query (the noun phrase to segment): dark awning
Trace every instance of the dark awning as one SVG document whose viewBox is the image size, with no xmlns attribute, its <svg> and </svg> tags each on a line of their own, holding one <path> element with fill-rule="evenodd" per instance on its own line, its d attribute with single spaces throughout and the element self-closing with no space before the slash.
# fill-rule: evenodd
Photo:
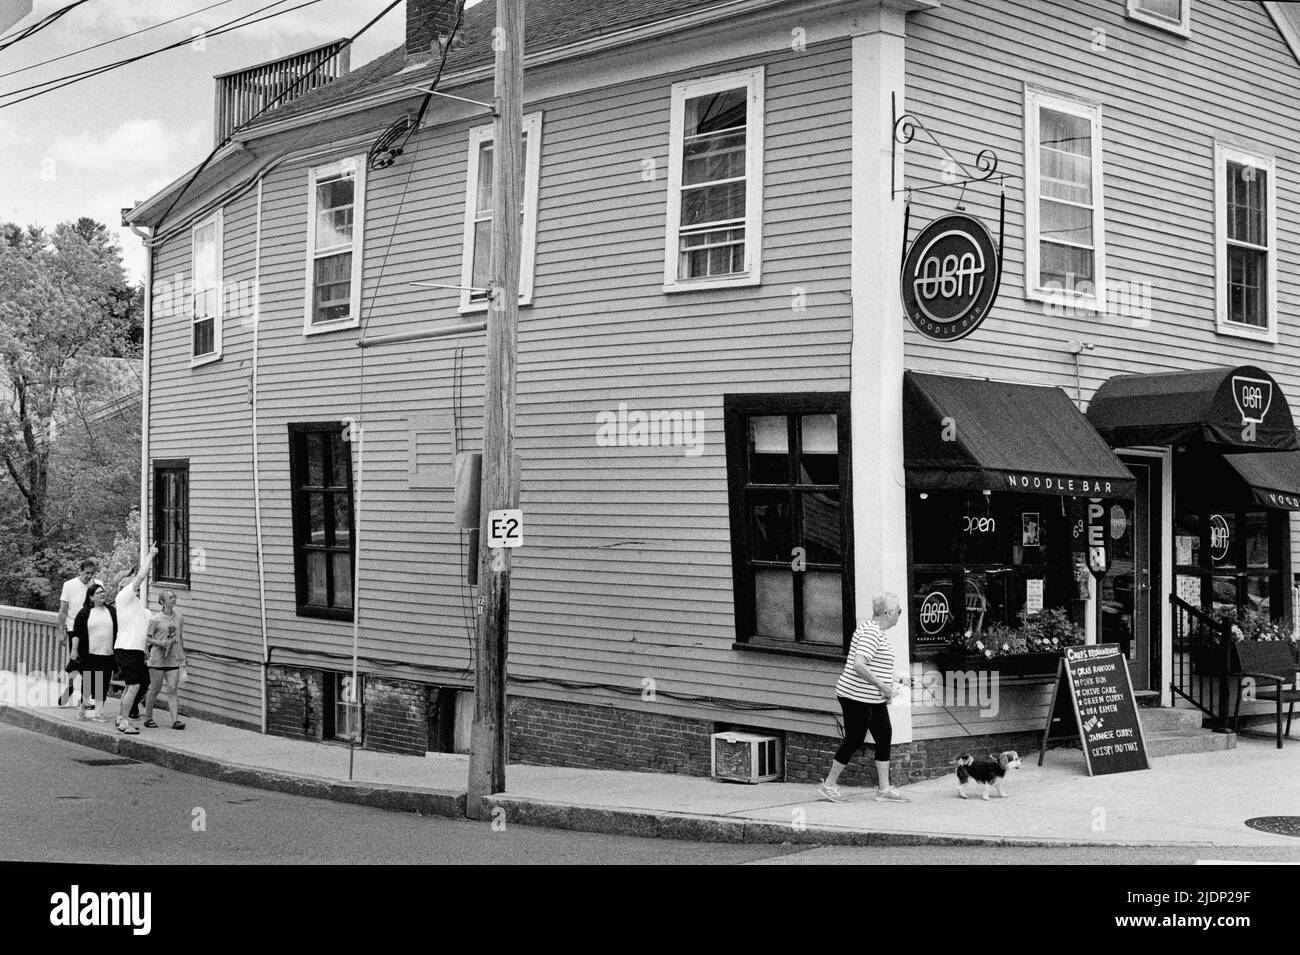
<svg viewBox="0 0 1300 955">
<path fill-rule="evenodd" d="M 1226 450 L 1300 450 L 1292 417 L 1285 395 L 1271 376 L 1254 365 L 1111 377 L 1096 391 L 1086 415 L 1100 434 L 1114 446 L 1211 444 Z M 1254 440 L 1248 440 L 1247 425 L 1254 423 Z"/>
<path fill-rule="evenodd" d="M 928 490 L 999 490 L 1084 497 L 1133 497 L 1136 480 L 1060 388 L 941 376 L 907 371 L 904 375 L 904 440 L 907 487 Z"/>
<path fill-rule="evenodd" d="M 1249 487 L 1256 502 L 1267 506 L 1300 511 L 1300 451 L 1290 452 L 1274 452 L 1240 453 L 1223 455 L 1223 459 L 1242 479 Z"/>
</svg>

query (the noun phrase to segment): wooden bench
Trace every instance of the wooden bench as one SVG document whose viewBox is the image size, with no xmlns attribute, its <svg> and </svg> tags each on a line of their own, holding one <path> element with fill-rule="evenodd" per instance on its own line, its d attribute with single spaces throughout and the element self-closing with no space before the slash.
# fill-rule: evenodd
<svg viewBox="0 0 1300 955">
<path fill-rule="evenodd" d="M 1269 642 L 1241 641 L 1235 647 L 1240 663 L 1238 692 L 1233 722 L 1236 729 L 1241 702 L 1248 684 L 1253 686 L 1253 699 L 1257 701 L 1273 701 L 1275 705 L 1276 734 L 1277 748 L 1282 748 L 1284 735 L 1289 736 L 1295 703 L 1300 699 L 1300 690 L 1295 683 L 1300 666 L 1295 659 L 1288 643 L 1275 641 Z M 1284 702 L 1288 704 L 1285 734 L 1282 725 L 1282 708 Z"/>
</svg>

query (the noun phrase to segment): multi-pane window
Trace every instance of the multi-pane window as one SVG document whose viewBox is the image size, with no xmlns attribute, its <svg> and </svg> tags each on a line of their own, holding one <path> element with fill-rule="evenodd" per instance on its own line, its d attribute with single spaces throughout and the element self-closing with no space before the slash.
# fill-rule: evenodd
<svg viewBox="0 0 1300 955">
<path fill-rule="evenodd" d="M 493 127 L 487 126 L 470 131 L 467 178 L 466 213 L 463 254 L 461 309 L 466 310 L 482 309 L 487 304 L 492 277 L 491 250 L 493 204 Z M 532 295 L 538 185 L 540 160 L 541 113 L 525 116 L 523 130 L 523 177 L 521 201 L 520 304 L 530 304 Z"/>
<path fill-rule="evenodd" d="M 1272 159 L 1250 155 L 1220 142 L 1216 147 L 1216 200 L 1219 211 L 1217 222 L 1218 308 L 1218 331 L 1275 340 L 1275 200 L 1274 165 Z"/>
<path fill-rule="evenodd" d="M 353 506 L 350 444 L 347 439 L 347 425 L 336 422 L 289 425 L 295 563 L 298 615 L 351 620 L 353 605 Z"/>
<path fill-rule="evenodd" d="M 359 319 L 361 249 L 364 215 L 364 161 L 349 159 L 341 162 L 311 170 L 310 176 L 307 272 L 307 301 L 305 330 L 309 332 L 355 325 Z"/>
<path fill-rule="evenodd" d="M 763 71 L 757 69 L 722 77 L 677 84 L 673 86 L 670 143 L 668 245 L 666 257 L 665 286 L 670 289 L 706 285 L 753 284 L 759 280 L 763 131 Z"/>
<path fill-rule="evenodd" d="M 362 718 L 361 691 L 364 677 L 358 673 L 355 681 L 351 673 L 325 672 L 323 692 L 329 704 L 325 710 L 322 731 L 323 738 L 359 742 L 362 738 Z"/>
<path fill-rule="evenodd" d="M 188 461 L 183 460 L 154 461 L 154 541 L 159 549 L 153 565 L 155 581 L 189 585 L 189 524 Z"/>
<path fill-rule="evenodd" d="M 1174 515 L 1175 573 L 1181 577 L 1199 580 L 1200 606 L 1206 610 L 1228 607 L 1259 611 L 1277 617 L 1282 611 L 1282 592 L 1281 557 L 1289 530 L 1289 517 L 1284 510 L 1221 505 L 1179 505 Z"/>
<path fill-rule="evenodd" d="M 1104 304 L 1104 242 L 1101 185 L 1101 119 L 1099 107 L 1050 97 L 1032 90 L 1027 93 L 1026 110 L 1026 221 L 1026 292 L 1029 297 L 1095 308 Z"/>
<path fill-rule="evenodd" d="M 846 649 L 854 624 L 852 589 L 847 398 L 839 394 L 807 396 L 728 396 L 726 406 L 735 597 L 739 640 L 757 645 L 802 646 L 837 652 Z"/>
<path fill-rule="evenodd" d="M 1127 0 L 1127 10 L 1129 17 L 1144 23 L 1185 36 L 1190 36 L 1190 12 L 1191 0 Z"/>
<path fill-rule="evenodd" d="M 189 298 L 190 302 L 192 361 L 198 363 L 220 357 L 221 348 L 222 270 L 222 215 L 220 210 L 211 217 L 195 225 L 192 231 L 192 284 Z"/>
</svg>

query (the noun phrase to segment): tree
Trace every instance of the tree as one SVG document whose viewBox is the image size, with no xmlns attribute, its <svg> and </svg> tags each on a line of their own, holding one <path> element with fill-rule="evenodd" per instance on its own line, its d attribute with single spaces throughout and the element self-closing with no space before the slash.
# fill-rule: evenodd
<svg viewBox="0 0 1300 955">
<path fill-rule="evenodd" d="M 61 423 L 84 419 L 85 409 L 118 398 L 122 389 L 120 370 L 111 358 L 139 354 L 132 342 L 134 328 L 139 326 L 139 295 L 126 281 L 117 245 L 103 226 L 85 217 L 75 223 L 62 223 L 51 234 L 35 227 L 23 229 L 11 223 L 0 224 L 0 465 L 19 502 L 18 519 L 3 529 L 17 547 L 16 566 L 31 592 L 25 602 L 38 602 L 49 589 L 40 582 L 62 573 L 63 549 L 81 537 L 64 488 L 50 479 L 59 472 L 55 462 L 56 436 Z M 52 490 L 63 491 L 62 511 L 52 497 Z"/>
</svg>

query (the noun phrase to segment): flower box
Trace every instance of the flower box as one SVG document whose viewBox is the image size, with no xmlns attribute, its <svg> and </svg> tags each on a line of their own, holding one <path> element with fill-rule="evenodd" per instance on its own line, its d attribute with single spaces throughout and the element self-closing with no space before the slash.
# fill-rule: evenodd
<svg viewBox="0 0 1300 955">
<path fill-rule="evenodd" d="M 1005 677 L 1021 677 L 1052 676 L 1056 674 L 1061 656 L 1060 652 L 1040 652 L 999 655 L 991 658 L 978 654 L 960 654 L 944 651 L 934 656 L 933 663 L 938 669 L 945 672 L 975 671 L 996 672 Z"/>
</svg>

